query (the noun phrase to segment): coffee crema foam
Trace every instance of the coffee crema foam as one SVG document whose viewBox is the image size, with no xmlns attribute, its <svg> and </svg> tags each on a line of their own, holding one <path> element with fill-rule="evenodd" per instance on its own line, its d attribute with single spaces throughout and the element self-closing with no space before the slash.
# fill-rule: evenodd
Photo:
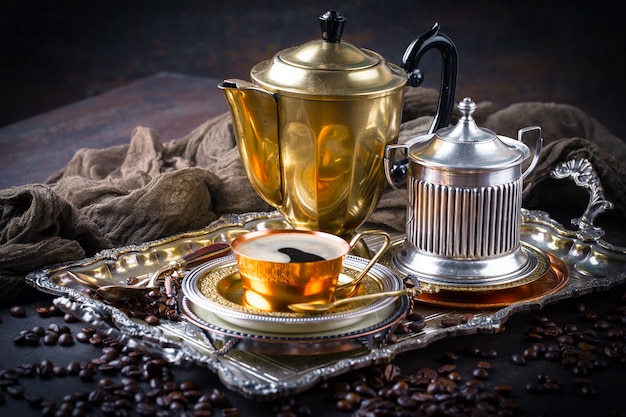
<svg viewBox="0 0 626 417">
<path fill-rule="evenodd" d="M 347 250 L 347 246 L 342 245 L 338 242 L 312 234 L 284 233 L 286 234 L 272 234 L 249 240 L 241 243 L 236 249 L 241 255 L 252 258 L 279 263 L 301 262 L 312 261 L 316 257 L 320 257 L 326 260 L 335 259 L 344 255 Z M 290 255 L 282 252 L 290 252 L 289 249 L 295 249 L 306 254 L 298 259 L 293 259 Z"/>
</svg>

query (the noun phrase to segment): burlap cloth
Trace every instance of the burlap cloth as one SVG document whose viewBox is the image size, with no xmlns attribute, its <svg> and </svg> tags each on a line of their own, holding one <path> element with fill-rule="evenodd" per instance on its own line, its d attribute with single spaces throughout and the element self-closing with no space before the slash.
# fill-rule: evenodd
<svg viewBox="0 0 626 417">
<path fill-rule="evenodd" d="M 205 226 L 223 214 L 271 210 L 269 206 L 253 191 L 245 175 L 232 132 L 230 114 L 223 114 L 204 123 L 183 138 L 165 141 L 150 127 L 136 127 L 128 144 L 104 149 L 80 149 L 67 166 L 42 184 L 25 185 L 0 191 L 0 302 L 13 303 L 35 296 L 36 292 L 25 284 L 24 277 L 28 272 L 50 264 L 86 258 L 103 249 L 140 243 Z M 499 134 L 515 138 L 519 128 L 534 125 L 542 126 L 545 143 L 539 164 L 528 179 L 531 186 L 536 188 L 549 177 L 547 173 L 556 163 L 575 157 L 584 157 L 590 160 L 598 172 L 607 198 L 615 204 L 615 212 L 626 218 L 625 167 L 621 163 L 626 156 L 626 145 L 600 124 L 577 108 L 567 105 L 543 103 L 518 103 L 494 113 L 490 102 L 480 103 L 474 116 L 479 126 L 490 128 Z M 436 106 L 438 94 L 433 89 L 409 88 L 405 97 L 400 142 L 424 133 L 430 125 Z M 404 231 L 405 202 L 399 194 L 388 188 L 370 220 Z M 530 193 L 524 203 L 535 205 L 545 198 L 559 199 L 559 185 L 550 185 L 550 192 Z"/>
</svg>

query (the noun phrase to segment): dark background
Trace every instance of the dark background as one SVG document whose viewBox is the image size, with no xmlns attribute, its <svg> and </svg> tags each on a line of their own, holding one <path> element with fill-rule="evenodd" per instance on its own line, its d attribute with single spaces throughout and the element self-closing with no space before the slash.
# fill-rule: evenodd
<svg viewBox="0 0 626 417">
<path fill-rule="evenodd" d="M 3 0 L 0 4 L 0 127 L 100 93 L 161 71 L 170 71 L 221 79 L 235 77 L 247 79 L 250 67 L 282 49 L 319 37 L 318 15 L 328 9 L 338 8 L 349 18 L 344 34 L 345 40 L 358 46 L 375 50 L 394 63 L 400 63 L 403 52 L 411 41 L 437 21 L 458 46 L 460 61 L 460 73 L 456 100 L 468 95 L 478 101 L 491 100 L 496 109 L 518 101 L 540 101 L 573 104 L 599 120 L 618 136 L 626 138 L 626 128 L 623 124 L 626 64 L 624 56 L 626 22 L 618 1 L 537 0 L 515 1 L 456 1 L 363 0 L 350 2 L 265 0 L 202 1 L 198 0 L 158 1 L 116 1 L 97 2 L 78 0 L 45 1 L 29 0 Z M 434 51 L 425 57 L 426 86 L 438 87 L 439 58 Z"/>
</svg>

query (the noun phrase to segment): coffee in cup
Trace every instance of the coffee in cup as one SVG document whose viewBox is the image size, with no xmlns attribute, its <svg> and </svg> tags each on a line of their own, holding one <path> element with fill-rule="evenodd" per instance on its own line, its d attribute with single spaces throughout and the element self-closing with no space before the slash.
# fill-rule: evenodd
<svg viewBox="0 0 626 417">
<path fill-rule="evenodd" d="M 244 303 L 254 308 L 269 311 L 288 311 L 288 304 L 304 302 L 330 302 L 333 298 L 345 256 L 350 250 L 350 244 L 339 237 L 325 232 L 290 230 L 273 230 L 252 232 L 239 236 L 230 244 L 235 255 L 244 293 Z"/>
</svg>

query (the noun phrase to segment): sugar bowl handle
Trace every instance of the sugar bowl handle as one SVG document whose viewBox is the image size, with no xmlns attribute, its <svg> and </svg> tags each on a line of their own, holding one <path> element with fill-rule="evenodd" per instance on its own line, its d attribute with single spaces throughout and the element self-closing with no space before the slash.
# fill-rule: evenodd
<svg viewBox="0 0 626 417">
<path fill-rule="evenodd" d="M 530 174 L 537 164 L 542 148 L 543 143 L 543 139 L 541 135 L 541 128 L 538 126 L 531 126 L 520 129 L 518 132 L 518 139 L 520 142 L 524 142 L 524 137 L 527 133 L 532 132 L 535 134 L 535 149 L 532 161 L 522 175 L 522 179 L 524 179 Z"/>
<path fill-rule="evenodd" d="M 407 202 L 409 201 L 406 191 L 401 190 L 399 186 L 406 182 L 409 166 L 409 157 L 408 159 L 409 146 L 405 144 L 394 144 L 386 146 L 385 155 L 383 160 L 385 176 L 390 186 L 404 197 Z M 402 155 L 400 163 L 396 163 L 396 153 L 399 149 Z"/>
</svg>

